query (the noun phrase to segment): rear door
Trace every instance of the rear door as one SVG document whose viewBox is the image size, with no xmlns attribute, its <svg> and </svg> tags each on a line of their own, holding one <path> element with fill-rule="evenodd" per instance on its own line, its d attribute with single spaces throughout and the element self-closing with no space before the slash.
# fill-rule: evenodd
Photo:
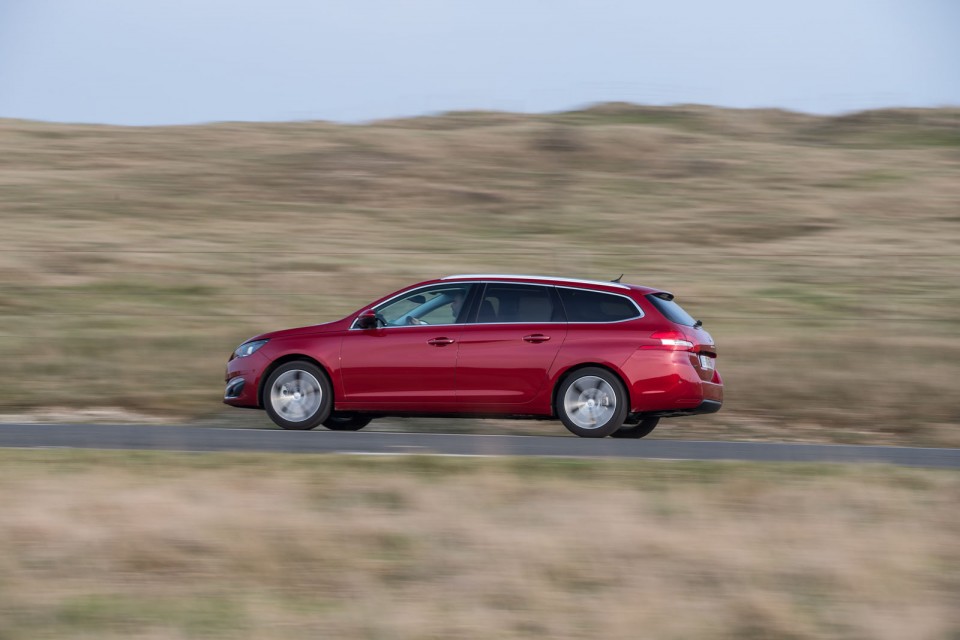
<svg viewBox="0 0 960 640">
<path fill-rule="evenodd" d="M 521 405 L 534 399 L 547 383 L 549 370 L 566 336 L 567 330 L 562 308 L 554 287 L 545 285 L 501 283 L 494 282 L 485 284 L 472 322 L 462 325 L 457 367 L 457 402 L 460 409 L 468 412 L 472 406 L 480 410 L 491 405 Z"/>
</svg>

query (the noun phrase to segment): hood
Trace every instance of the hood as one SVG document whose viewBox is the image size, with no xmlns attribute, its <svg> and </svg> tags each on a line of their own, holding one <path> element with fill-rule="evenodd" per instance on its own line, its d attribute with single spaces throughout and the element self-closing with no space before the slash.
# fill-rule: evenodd
<svg viewBox="0 0 960 640">
<path fill-rule="evenodd" d="M 346 319 L 336 321 L 307 326 L 279 330 L 265 333 L 254 336 L 245 341 L 246 342 L 257 340 L 274 339 L 326 333 L 337 331 L 343 329 Z"/>
</svg>

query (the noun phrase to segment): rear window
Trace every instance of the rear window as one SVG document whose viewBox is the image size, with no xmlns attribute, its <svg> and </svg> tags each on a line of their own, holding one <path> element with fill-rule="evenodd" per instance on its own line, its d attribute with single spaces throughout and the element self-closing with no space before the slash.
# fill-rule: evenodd
<svg viewBox="0 0 960 640">
<path fill-rule="evenodd" d="M 678 303 L 671 299 L 666 299 L 655 294 L 649 294 L 647 298 L 660 312 L 665 318 L 674 323 L 692 327 L 696 325 L 696 320 L 685 311 Z"/>
<path fill-rule="evenodd" d="M 566 313 L 568 322 L 614 322 L 639 317 L 641 314 L 633 301 L 623 296 L 594 291 L 564 288 L 557 288 Z"/>
</svg>

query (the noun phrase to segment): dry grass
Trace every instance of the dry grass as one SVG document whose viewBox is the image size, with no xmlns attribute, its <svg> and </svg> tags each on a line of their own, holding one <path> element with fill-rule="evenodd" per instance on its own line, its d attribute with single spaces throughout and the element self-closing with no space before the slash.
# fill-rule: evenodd
<svg viewBox="0 0 960 640">
<path fill-rule="evenodd" d="M 958 445 L 955 380 L 960 353 L 960 110 L 899 110 L 826 118 L 779 112 L 605 105 L 586 111 L 547 115 L 467 113 L 356 126 L 320 123 L 220 124 L 194 127 L 122 128 L 0 121 L 0 358 L 0 413 L 25 412 L 53 406 L 80 409 L 108 407 L 188 418 L 219 413 L 223 361 L 238 341 L 261 331 L 334 319 L 405 283 L 450 272 L 512 271 L 606 278 L 626 272 L 625 280 L 673 289 L 719 340 L 729 400 L 721 415 L 682 422 L 717 435 Z"/>
<path fill-rule="evenodd" d="M 0 637 L 9 640 L 44 638 L 462 638 L 637 638 L 758 638 L 943 639 L 960 635 L 960 550 L 955 543 L 960 532 L 960 479 L 955 472 L 863 467 L 443 459 L 45 452 L 0 453 Z"/>
</svg>

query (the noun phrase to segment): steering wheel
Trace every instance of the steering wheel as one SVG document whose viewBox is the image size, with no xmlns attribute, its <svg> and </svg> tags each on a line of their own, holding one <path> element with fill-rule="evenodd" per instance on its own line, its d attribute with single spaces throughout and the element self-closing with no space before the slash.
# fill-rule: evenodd
<svg viewBox="0 0 960 640">
<path fill-rule="evenodd" d="M 375 316 L 377 321 L 378 321 L 379 325 L 384 327 L 388 324 L 385 318 L 381 313 L 377 312 L 375 312 Z"/>
</svg>

